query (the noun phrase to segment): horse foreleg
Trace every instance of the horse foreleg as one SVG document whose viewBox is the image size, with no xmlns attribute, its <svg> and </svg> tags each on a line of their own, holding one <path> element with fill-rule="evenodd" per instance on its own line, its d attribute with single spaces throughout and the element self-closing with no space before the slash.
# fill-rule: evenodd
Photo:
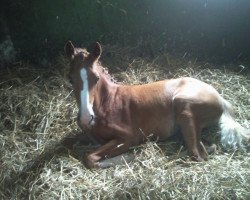
<svg viewBox="0 0 250 200">
<path fill-rule="evenodd" d="M 105 168 L 117 164 L 115 163 L 122 159 L 120 158 L 122 157 L 113 157 L 119 155 L 125 152 L 129 149 L 130 145 L 126 144 L 128 143 L 123 143 L 119 140 L 115 139 L 112 140 L 111 140 L 107 143 L 101 146 L 91 153 L 86 157 L 86 163 L 87 167 L 92 168 Z M 131 160 L 131 157 L 128 157 L 128 161 Z M 108 160 L 103 160 L 106 159 L 109 158 Z M 123 158 L 126 159 L 126 156 Z"/>
</svg>

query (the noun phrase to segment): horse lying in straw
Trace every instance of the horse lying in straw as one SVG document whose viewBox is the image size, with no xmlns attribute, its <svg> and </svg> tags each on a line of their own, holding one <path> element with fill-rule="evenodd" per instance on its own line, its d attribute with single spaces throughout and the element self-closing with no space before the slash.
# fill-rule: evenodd
<svg viewBox="0 0 250 200">
<path fill-rule="evenodd" d="M 107 158 L 113 158 L 113 161 L 130 148 L 144 142 L 151 135 L 158 140 L 164 140 L 174 134 L 174 128 L 179 127 L 190 155 L 194 160 L 199 161 L 207 160 L 207 153 L 201 141 L 201 133 L 202 129 L 213 123 L 219 123 L 221 130 L 221 141 L 224 147 L 237 147 L 242 146 L 244 141 L 248 141 L 250 137 L 250 131 L 242 127 L 232 118 L 232 110 L 230 104 L 220 96 L 218 92 L 211 86 L 196 79 L 187 77 L 160 81 L 148 84 L 138 85 L 120 85 L 113 82 L 110 76 L 101 65 L 99 61 L 102 51 L 100 44 L 96 43 L 93 51 L 90 53 L 85 49 L 75 48 L 69 40 L 65 46 L 65 52 L 71 63 L 69 79 L 72 84 L 79 109 L 77 120 L 79 127 L 87 132 L 93 140 L 97 142 L 100 146 L 86 157 L 86 163 L 88 167 L 108 167 L 110 162 L 105 162 Z"/>
</svg>

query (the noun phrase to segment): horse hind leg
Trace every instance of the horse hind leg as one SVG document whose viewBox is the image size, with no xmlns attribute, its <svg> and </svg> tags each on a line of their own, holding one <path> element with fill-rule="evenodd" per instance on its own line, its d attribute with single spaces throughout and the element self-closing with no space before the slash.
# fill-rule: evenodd
<svg viewBox="0 0 250 200">
<path fill-rule="evenodd" d="M 201 136 L 200 136 L 202 128 L 198 126 L 195 120 L 190 111 L 189 112 L 185 111 L 187 112 L 182 112 L 178 118 L 177 121 L 180 126 L 182 135 L 185 143 L 187 146 L 188 151 L 192 159 L 196 161 L 202 161 L 207 160 L 207 152 L 204 146 L 201 141 Z"/>
</svg>

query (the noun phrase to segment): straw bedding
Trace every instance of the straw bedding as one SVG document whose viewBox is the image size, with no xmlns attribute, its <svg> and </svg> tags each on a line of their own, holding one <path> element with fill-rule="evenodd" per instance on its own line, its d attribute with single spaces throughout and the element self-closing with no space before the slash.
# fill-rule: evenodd
<svg viewBox="0 0 250 200">
<path fill-rule="evenodd" d="M 18 63 L 14 66 L 1 70 L 0 79 L 0 199 L 153 199 L 250 199 L 250 164 L 249 149 L 241 151 L 224 151 L 219 144 L 218 130 L 215 128 L 206 130 L 203 137 L 217 145 L 216 151 L 210 154 L 208 162 L 196 163 L 189 160 L 182 142 L 174 137 L 163 143 L 148 142 L 130 150 L 136 155 L 133 162 L 101 170 L 87 170 L 81 160 L 81 156 L 94 147 L 75 144 L 75 153 L 71 152 L 60 143 L 65 136 L 72 136 L 80 132 L 75 122 L 77 109 L 70 85 L 67 80 L 68 62 L 60 55 L 54 64 L 45 68 L 33 66 L 27 63 Z M 161 54 L 153 59 L 139 57 L 135 48 L 120 48 L 113 46 L 105 46 L 104 53 L 102 60 L 118 82 L 129 84 L 140 84 L 168 78 L 187 76 L 198 78 L 212 85 L 228 100 L 235 106 L 236 118 L 245 128 L 250 128 L 250 78 L 249 71 L 237 65 L 218 66 L 208 63 L 197 62 L 193 59 L 183 58 L 176 58 L 166 53 Z"/>
</svg>

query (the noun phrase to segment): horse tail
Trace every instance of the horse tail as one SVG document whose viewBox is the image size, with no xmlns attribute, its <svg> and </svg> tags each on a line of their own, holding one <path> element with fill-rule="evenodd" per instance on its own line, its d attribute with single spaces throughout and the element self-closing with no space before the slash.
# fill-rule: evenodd
<svg viewBox="0 0 250 200">
<path fill-rule="evenodd" d="M 219 121 L 219 123 L 221 131 L 221 141 L 222 145 L 226 148 L 234 148 L 232 149 L 243 148 L 243 150 L 246 146 L 246 144 L 249 144 L 250 134 L 250 130 L 242 127 L 239 123 L 235 121 L 234 116 L 234 112 L 232 106 L 229 102 L 222 98 L 223 110 L 223 112 Z"/>
</svg>

